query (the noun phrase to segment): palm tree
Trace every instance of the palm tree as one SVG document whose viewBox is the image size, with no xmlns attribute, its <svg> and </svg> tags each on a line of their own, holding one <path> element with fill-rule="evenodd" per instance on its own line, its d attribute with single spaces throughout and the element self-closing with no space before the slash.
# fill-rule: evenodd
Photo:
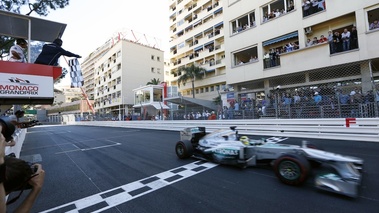
<svg viewBox="0 0 379 213">
<path fill-rule="evenodd" d="M 189 80 L 191 80 L 192 86 L 192 90 L 193 98 L 195 98 L 195 89 L 194 84 L 195 80 L 199 80 L 203 78 L 204 74 L 207 71 L 204 68 L 196 66 L 193 63 L 191 66 L 185 67 L 184 66 L 179 68 L 178 71 L 178 73 L 184 73 L 177 79 L 179 88 L 181 83 L 182 84 L 185 86 L 186 82 Z"/>
<path fill-rule="evenodd" d="M 159 77 L 158 79 L 154 78 L 150 80 L 152 81 L 149 82 L 148 81 L 146 85 L 158 85 L 162 82 L 159 80 Z"/>
</svg>

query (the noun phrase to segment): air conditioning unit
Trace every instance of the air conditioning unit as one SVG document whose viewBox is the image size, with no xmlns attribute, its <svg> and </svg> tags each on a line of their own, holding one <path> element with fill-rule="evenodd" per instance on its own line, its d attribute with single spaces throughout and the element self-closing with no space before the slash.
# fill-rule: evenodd
<svg viewBox="0 0 379 213">
<path fill-rule="evenodd" d="M 305 30 L 305 34 L 307 35 L 311 35 L 312 34 L 312 30 L 311 27 L 307 27 L 303 30 Z"/>
</svg>

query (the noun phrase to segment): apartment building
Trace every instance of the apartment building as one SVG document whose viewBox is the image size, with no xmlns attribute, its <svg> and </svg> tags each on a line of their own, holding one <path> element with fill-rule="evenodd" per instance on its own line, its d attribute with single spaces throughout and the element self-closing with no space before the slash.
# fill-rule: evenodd
<svg viewBox="0 0 379 213">
<path fill-rule="evenodd" d="M 114 39 L 111 39 L 105 43 L 94 51 L 88 56 L 85 58 L 81 64 L 82 73 L 84 81 L 83 89 L 90 100 L 94 100 L 94 96 L 95 84 L 94 80 L 95 68 L 95 62 L 96 62 L 112 47 L 114 43 Z"/>
<path fill-rule="evenodd" d="M 242 101 L 248 98 L 262 100 L 280 90 L 280 94 L 293 96 L 298 93 L 306 93 L 310 99 L 317 93 L 328 91 L 332 94 L 350 94 L 361 93 L 365 95 L 375 89 L 379 78 L 379 29 L 371 27 L 374 22 L 379 19 L 379 5 L 377 0 L 356 1 L 352 0 L 317 0 L 313 1 L 293 0 L 263 0 L 259 1 L 243 0 L 223 0 L 224 40 L 223 46 L 225 50 L 225 82 L 235 91 L 227 93 L 229 101 Z M 329 44 L 328 37 L 330 31 L 333 35 Z M 343 31 L 349 31 L 349 39 L 345 39 L 347 32 Z M 335 35 L 337 31 L 339 35 Z"/>
<path fill-rule="evenodd" d="M 194 65 L 201 67 L 206 70 L 202 79 L 195 81 L 195 98 L 210 100 L 218 96 L 219 90 L 225 86 L 226 78 L 226 70 L 225 49 L 224 34 L 223 7 L 221 1 L 213 0 L 169 0 L 170 16 L 170 24 L 169 28 L 170 32 L 170 47 L 169 51 L 170 67 L 170 74 L 174 74 L 173 78 L 165 79 L 169 85 L 175 86 L 179 86 L 182 95 L 188 97 L 192 97 L 192 85 L 189 83 L 178 85 L 178 77 L 183 73 L 179 73 L 179 67 Z"/>
<path fill-rule="evenodd" d="M 145 85 L 153 79 L 164 79 L 164 55 L 162 50 L 126 39 L 120 39 L 104 54 L 94 63 L 94 107 L 98 114 L 121 118 L 129 112 L 133 110 L 132 106 L 134 105 L 134 94 L 133 89 L 138 88 Z"/>
</svg>

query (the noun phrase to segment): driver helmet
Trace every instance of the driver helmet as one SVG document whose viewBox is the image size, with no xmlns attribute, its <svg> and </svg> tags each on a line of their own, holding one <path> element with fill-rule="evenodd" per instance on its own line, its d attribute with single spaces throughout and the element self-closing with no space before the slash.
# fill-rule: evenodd
<svg viewBox="0 0 379 213">
<path fill-rule="evenodd" d="M 244 144 L 247 145 L 249 145 L 249 138 L 246 136 L 242 136 L 242 138 L 241 136 L 239 140 Z"/>
</svg>

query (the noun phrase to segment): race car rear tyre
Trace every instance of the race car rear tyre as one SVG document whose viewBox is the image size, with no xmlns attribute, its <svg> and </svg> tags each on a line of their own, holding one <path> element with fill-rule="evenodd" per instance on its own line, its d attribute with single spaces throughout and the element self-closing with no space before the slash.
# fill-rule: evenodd
<svg viewBox="0 0 379 213">
<path fill-rule="evenodd" d="M 193 146 L 189 140 L 182 140 L 184 141 L 179 141 L 177 142 L 175 147 L 176 155 L 181 159 L 183 159 L 188 158 L 192 156 L 194 151 Z"/>
<path fill-rule="evenodd" d="M 274 166 L 274 170 L 276 175 L 279 179 L 282 182 L 289 185 L 299 185 L 303 184 L 306 180 L 309 174 L 310 170 L 310 165 L 306 158 L 304 156 L 295 154 L 284 154 L 276 160 L 275 161 Z"/>
</svg>

